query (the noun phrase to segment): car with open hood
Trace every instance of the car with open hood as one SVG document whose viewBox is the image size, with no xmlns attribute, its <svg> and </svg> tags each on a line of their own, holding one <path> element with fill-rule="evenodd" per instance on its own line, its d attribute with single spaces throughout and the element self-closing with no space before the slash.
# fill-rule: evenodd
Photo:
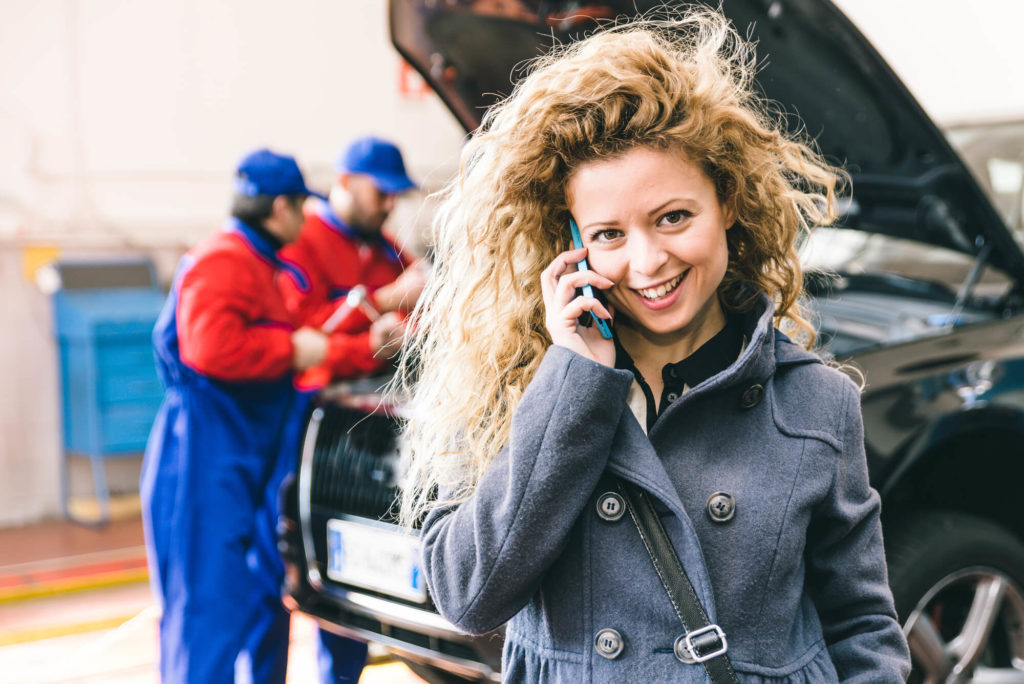
<svg viewBox="0 0 1024 684">
<path fill-rule="evenodd" d="M 984 131 L 962 130 L 959 135 L 983 158 L 972 171 L 871 45 L 829 0 L 724 0 L 723 11 L 758 43 L 760 89 L 814 139 L 826 157 L 848 169 L 853 183 L 837 226 L 815 230 L 803 246 L 809 304 L 818 329 L 822 353 L 862 372 L 866 448 L 872 484 L 881 493 L 890 581 L 915 662 L 911 682 L 1024 682 L 1024 497 L 1019 496 L 1024 468 L 1024 260 L 1020 220 L 1023 144 L 1007 156 L 1008 142 L 986 145 Z M 282 547 L 288 566 L 288 602 L 336 632 L 382 643 L 430 681 L 500 680 L 501 636 L 470 637 L 459 633 L 434 610 L 420 570 L 417 538 L 398 529 L 390 516 L 398 488 L 402 444 L 394 417 L 380 409 L 372 381 L 325 392 L 310 421 L 295 481 L 287 492 Z M 603 20 L 644 12 L 663 3 L 643 0 L 391 0 L 390 25 L 394 46 L 433 88 L 468 132 L 479 126 L 485 108 L 510 91 L 521 64 L 557 42 L 575 40 Z M 1001 214 L 986 191 L 996 186 L 1010 199 Z M 1018 170 L 984 163 L 1003 153 Z"/>
</svg>

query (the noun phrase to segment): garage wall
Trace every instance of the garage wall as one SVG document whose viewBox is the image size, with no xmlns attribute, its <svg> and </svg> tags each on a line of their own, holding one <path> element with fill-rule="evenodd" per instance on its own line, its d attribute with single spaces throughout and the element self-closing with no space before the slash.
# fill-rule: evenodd
<svg viewBox="0 0 1024 684">
<path fill-rule="evenodd" d="M 0 27 L 0 261 L 0 311 L 7 328 L 0 338 L 0 527 L 59 515 L 58 467 L 61 451 L 59 393 L 49 300 L 31 279 L 36 266 L 55 256 L 145 253 L 154 257 L 166 282 L 181 251 L 218 225 L 226 212 L 233 166 L 244 151 L 260 144 L 296 154 L 312 186 L 328 187 L 334 154 L 350 136 L 372 133 L 392 138 L 402 147 L 412 174 L 429 190 L 441 184 L 453 170 L 463 133 L 435 96 L 424 94 L 418 78 L 403 67 L 387 38 L 384 0 L 224 1 L 39 0 L 31 3 L 7 3 Z M 428 219 L 415 196 L 396 210 L 393 227 L 408 230 Z M 138 460 L 109 463 L 113 486 L 134 489 Z M 87 469 L 74 472 L 79 489 L 89 485 Z"/>
</svg>

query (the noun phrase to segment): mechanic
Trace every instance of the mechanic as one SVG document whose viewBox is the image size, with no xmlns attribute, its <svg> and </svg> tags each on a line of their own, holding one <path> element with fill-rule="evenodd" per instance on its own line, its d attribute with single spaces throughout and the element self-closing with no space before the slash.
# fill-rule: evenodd
<svg viewBox="0 0 1024 684">
<path fill-rule="evenodd" d="M 331 348 L 326 362 L 334 379 L 347 379 L 385 370 L 404 333 L 404 314 L 414 306 L 425 284 L 427 269 L 424 261 L 412 261 L 381 231 L 400 194 L 417 187 L 407 174 L 400 150 L 393 143 L 376 137 L 362 137 L 351 142 L 339 156 L 335 165 L 336 176 L 328 201 L 320 201 L 308 215 L 300 238 L 282 251 L 281 257 L 291 268 L 278 279 L 284 299 L 293 316 L 311 326 L 323 327 L 354 288 L 364 289 L 368 306 L 347 315 L 331 336 Z M 375 312 L 382 315 L 372 322 Z"/>
<path fill-rule="evenodd" d="M 274 548 L 273 521 L 276 487 L 287 471 L 298 442 L 299 413 L 307 405 L 293 388 L 293 373 L 320 364 L 328 352 L 328 339 L 320 330 L 295 326 L 275 283 L 279 248 L 297 238 L 303 224 L 302 204 L 312 193 L 293 158 L 262 149 L 244 156 L 237 169 L 231 215 L 222 229 L 202 241 L 181 259 L 169 297 L 154 330 L 155 353 L 166 394 L 148 440 L 141 480 L 145 539 L 154 593 L 162 609 L 160 625 L 160 669 L 162 681 L 192 684 L 233 682 L 285 682 L 289 618 L 279 599 L 284 569 Z"/>
<path fill-rule="evenodd" d="M 426 269 L 403 254 L 396 244 L 382 233 L 383 225 L 394 208 L 397 196 L 417 186 L 407 175 L 401 153 L 393 143 L 373 137 L 356 138 L 341 153 L 335 165 L 336 176 L 327 201 L 317 201 L 308 216 L 299 239 L 282 250 L 281 257 L 290 267 L 277 280 L 292 317 L 312 326 L 330 328 L 330 349 L 324 364 L 327 371 L 319 381 L 351 379 L 387 369 L 405 332 L 404 313 L 413 307 L 425 283 Z M 337 684 L 357 681 L 366 662 L 367 644 L 320 630 L 319 651 L 321 682 Z M 364 307 L 349 306 L 354 288 L 365 294 Z M 336 315 L 341 306 L 343 316 Z M 316 386 L 303 386 L 308 391 Z"/>
</svg>

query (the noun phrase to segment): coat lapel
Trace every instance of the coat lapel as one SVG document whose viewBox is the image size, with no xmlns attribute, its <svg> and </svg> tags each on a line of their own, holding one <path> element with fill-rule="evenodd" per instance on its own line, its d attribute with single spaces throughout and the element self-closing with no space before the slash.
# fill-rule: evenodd
<svg viewBox="0 0 1024 684">
<path fill-rule="evenodd" d="M 675 520 L 663 520 L 667 532 L 685 571 L 699 597 L 709 618 L 714 622 L 716 613 L 712 587 L 703 553 L 693 524 L 671 482 L 663 463 L 633 413 L 626 411 L 616 434 L 607 470 L 627 481 L 640 486 L 672 513 Z"/>
</svg>

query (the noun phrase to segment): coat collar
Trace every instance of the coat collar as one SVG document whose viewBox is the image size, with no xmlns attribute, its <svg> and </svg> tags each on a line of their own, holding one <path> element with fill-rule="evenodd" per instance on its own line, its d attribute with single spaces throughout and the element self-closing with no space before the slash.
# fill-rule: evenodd
<svg viewBox="0 0 1024 684">
<path fill-rule="evenodd" d="M 806 363 L 822 362 L 819 357 L 794 343 L 783 333 L 774 327 L 775 305 L 769 296 L 763 293 L 757 297 L 753 306 L 744 316 L 744 338 L 747 342 L 737 360 L 719 373 L 709 378 L 689 391 L 677 402 L 668 408 L 666 412 L 676 411 L 701 395 L 739 385 L 765 384 L 779 366 Z"/>
<path fill-rule="evenodd" d="M 744 317 L 744 336 L 747 342 L 737 360 L 724 370 L 691 390 L 682 398 L 690 400 L 695 396 L 741 384 L 765 383 L 779 366 L 807 363 L 821 363 L 821 358 L 791 341 L 789 337 L 774 327 L 775 305 L 768 295 L 760 293 L 750 311 Z M 685 405 L 686 401 L 681 400 L 677 405 Z"/>
<path fill-rule="evenodd" d="M 681 514 L 683 507 L 660 458 L 652 445 L 659 431 L 672 421 L 672 414 L 683 411 L 688 404 L 706 394 L 739 386 L 743 390 L 755 384 L 765 386 L 778 367 L 808 363 L 821 363 L 821 358 L 796 344 L 774 327 L 775 305 L 767 295 L 761 294 L 746 317 L 744 333 L 749 341 L 737 360 L 726 369 L 692 389 L 666 410 L 647 436 L 631 411 L 624 412 L 624 424 L 618 432 L 623 441 L 611 450 L 610 469 L 619 475 L 643 487 Z"/>
</svg>

